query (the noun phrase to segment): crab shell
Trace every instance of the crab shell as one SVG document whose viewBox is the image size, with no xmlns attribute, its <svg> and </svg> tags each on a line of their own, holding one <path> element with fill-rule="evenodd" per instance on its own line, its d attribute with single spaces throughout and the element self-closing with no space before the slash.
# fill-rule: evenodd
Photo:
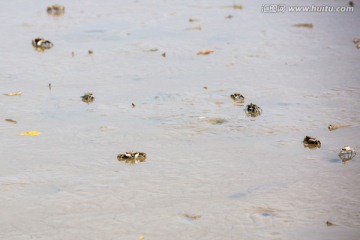
<svg viewBox="0 0 360 240">
<path fill-rule="evenodd" d="M 355 151 L 350 148 L 350 150 L 344 150 L 344 147 L 340 152 L 338 156 L 339 156 L 340 159 L 344 162 L 348 161 L 349 160 L 350 160 L 356 156 L 356 151 Z"/>
</svg>

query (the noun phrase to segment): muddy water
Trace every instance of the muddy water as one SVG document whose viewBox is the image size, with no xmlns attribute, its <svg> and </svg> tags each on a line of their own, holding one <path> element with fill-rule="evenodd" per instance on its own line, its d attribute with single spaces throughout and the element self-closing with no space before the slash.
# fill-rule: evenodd
<svg viewBox="0 0 360 240">
<path fill-rule="evenodd" d="M 351 39 L 359 37 L 358 26 L 359 13 L 357 4 L 354 13 L 297 13 L 261 14 L 261 4 L 243 0 L 244 10 L 230 8 L 235 2 L 197 1 L 188 4 L 181 1 L 92 1 L 86 3 L 61 1 L 67 10 L 63 16 L 48 16 L 46 11 L 49 1 L 32 2 L 10 1 L 3 3 L 0 18 L 0 94 L 21 91 L 21 96 L 0 96 L 1 117 L 0 126 L 0 239 L 138 239 L 142 234 L 147 239 L 253 239 L 359 239 L 360 166 L 358 157 L 344 165 L 336 156 L 345 144 L 360 150 L 359 53 Z M 233 103 L 229 95 L 240 91 L 246 98 L 245 104 L 254 103 L 262 108 L 263 114 L 256 118 L 246 117 L 243 105 Z M 116 159 L 117 154 L 127 151 L 142 151 L 147 153 L 148 161 L 135 165 L 126 165 Z M 43 37 L 55 43 L 53 48 L 41 53 L 32 49 L 31 40 L 36 37 Z M 305 135 L 315 136 L 322 141 L 322 148 L 315 150 L 305 149 L 301 142 Z M 94 93 L 96 100 L 88 105 L 79 98 L 88 90 Z M 345 124 L 351 126 L 330 132 L 326 129 L 329 124 Z M 24 131 L 41 131 L 41 136 L 18 136 Z M 291 27 L 300 23 L 313 23 L 313 29 Z M 203 57 L 195 53 L 208 49 L 215 51 Z M 337 225 L 326 227 L 327 220 Z M 9 119 L 17 120 L 16 124 L 4 120 Z M 189 17 L 200 21 L 189 22 Z"/>
</svg>

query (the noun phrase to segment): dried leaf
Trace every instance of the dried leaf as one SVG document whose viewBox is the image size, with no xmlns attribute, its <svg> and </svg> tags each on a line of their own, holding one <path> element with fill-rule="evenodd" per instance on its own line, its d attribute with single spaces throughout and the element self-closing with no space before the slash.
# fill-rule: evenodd
<svg viewBox="0 0 360 240">
<path fill-rule="evenodd" d="M 190 22 L 196 22 L 200 20 L 196 19 L 190 18 L 189 21 Z"/>
<path fill-rule="evenodd" d="M 302 24 L 296 24 L 292 25 L 293 27 L 304 28 L 313 28 L 313 24 L 309 23 L 306 23 Z"/>
<path fill-rule="evenodd" d="M 5 121 L 16 124 L 18 122 L 12 119 L 5 119 Z"/>
<path fill-rule="evenodd" d="M 214 52 L 214 50 L 202 50 L 198 52 L 197 55 L 206 55 L 210 54 Z"/>
<path fill-rule="evenodd" d="M 189 214 L 182 214 L 183 217 L 184 215 L 184 217 L 189 219 L 192 220 L 197 220 L 201 218 L 202 216 L 201 215 Z"/>
<path fill-rule="evenodd" d="M 198 26 L 188 28 L 184 29 L 188 31 L 191 30 L 197 30 L 201 31 L 202 30 L 202 26 L 200 25 Z"/>
<path fill-rule="evenodd" d="M 241 5 L 233 5 L 232 8 L 240 10 L 244 9 L 243 8 L 243 6 Z"/>
<path fill-rule="evenodd" d="M 18 135 L 22 136 L 37 136 L 41 134 L 41 132 L 35 131 L 30 131 L 26 132 L 23 132 Z"/>
<path fill-rule="evenodd" d="M 9 96 L 19 96 L 23 93 L 20 91 L 16 92 L 13 92 L 4 94 L 4 95 Z"/>
</svg>

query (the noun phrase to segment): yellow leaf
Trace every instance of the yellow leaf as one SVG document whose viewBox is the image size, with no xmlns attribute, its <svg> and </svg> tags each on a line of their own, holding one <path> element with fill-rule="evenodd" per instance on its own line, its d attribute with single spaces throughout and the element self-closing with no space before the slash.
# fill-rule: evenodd
<svg viewBox="0 0 360 240">
<path fill-rule="evenodd" d="M 142 234 L 140 237 L 139 235 L 139 240 L 144 240 L 145 238 Z"/>
<path fill-rule="evenodd" d="M 24 132 L 20 133 L 20 136 L 37 136 L 41 134 L 41 132 L 35 131 L 27 131 L 29 132 Z"/>
</svg>

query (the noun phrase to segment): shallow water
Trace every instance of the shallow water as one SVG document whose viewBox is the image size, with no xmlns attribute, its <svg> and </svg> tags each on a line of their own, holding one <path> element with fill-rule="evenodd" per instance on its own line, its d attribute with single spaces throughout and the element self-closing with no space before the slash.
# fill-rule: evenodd
<svg viewBox="0 0 360 240">
<path fill-rule="evenodd" d="M 0 239 L 137 239 L 141 235 L 148 239 L 254 239 L 358 239 L 360 235 L 360 191 L 359 156 L 344 165 L 336 155 L 345 144 L 360 150 L 360 112 L 359 51 L 352 42 L 353 37 L 360 37 L 358 32 L 359 6 L 355 6 L 355 13 L 297 13 L 261 14 L 261 2 L 243 1 L 244 10 L 232 9 L 233 1 L 194 1 L 187 3 L 180 1 L 87 1 L 86 5 L 62 0 L 66 9 L 65 16 L 47 16 L 46 7 L 54 2 L 42 1 L 36 4 L 16 0 L 4 2 L 0 22 L 0 87 L 1 93 L 22 91 L 22 96 L 0 96 L 2 119 L 13 118 L 17 124 L 0 120 Z M 229 95 L 240 91 L 246 98 L 246 104 L 255 103 L 263 109 L 262 115 L 256 118 L 247 118 L 242 105 L 234 104 Z M 142 151 L 147 153 L 147 162 L 127 166 L 116 159 L 117 154 L 127 151 Z M 55 43 L 53 48 L 41 53 L 32 49 L 31 40 L 36 37 L 43 37 Z M 301 142 L 306 135 L 317 137 L 322 143 L 321 149 L 311 150 L 304 148 Z M 95 102 L 86 105 L 79 97 L 89 90 L 95 94 Z M 330 124 L 349 124 L 349 127 L 329 132 L 326 127 Z M 24 131 L 40 131 L 42 135 L 35 137 L 17 135 Z M 313 23 L 314 29 L 294 28 L 292 24 Z M 211 49 L 216 52 L 206 56 L 198 56 L 197 51 Z M 340 4 L 317 0 L 318 4 Z M 338 226 L 326 227 L 326 220 Z M 200 25 L 203 30 L 188 30 Z M 196 220 L 185 216 L 202 216 Z M 217 125 L 212 119 L 223 119 Z M 189 18 L 200 19 L 191 24 Z M 89 48 L 95 52 L 88 56 Z"/>
</svg>

